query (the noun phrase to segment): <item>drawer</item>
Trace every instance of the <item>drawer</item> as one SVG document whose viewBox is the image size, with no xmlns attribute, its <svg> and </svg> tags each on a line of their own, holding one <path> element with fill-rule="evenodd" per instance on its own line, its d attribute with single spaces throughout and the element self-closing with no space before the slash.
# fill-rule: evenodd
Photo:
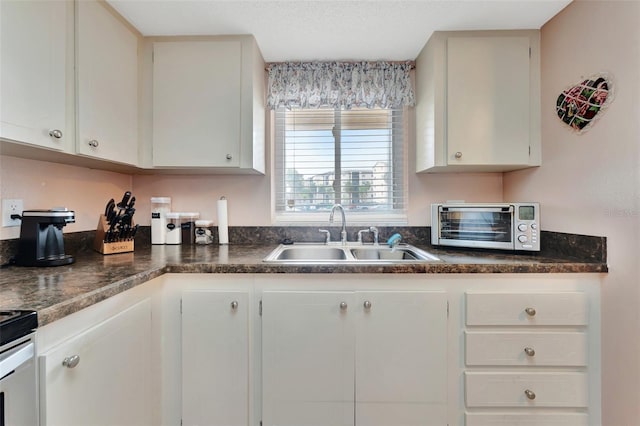
<svg viewBox="0 0 640 426">
<path fill-rule="evenodd" d="M 467 366 L 572 366 L 581 367 L 587 365 L 587 335 L 583 332 L 465 332 L 465 358 Z"/>
<path fill-rule="evenodd" d="M 588 426 L 588 415 L 585 413 L 568 413 L 546 414 L 513 414 L 467 413 L 466 416 L 466 426 Z"/>
<path fill-rule="evenodd" d="M 547 326 L 553 325 L 566 326 L 586 326 L 588 322 L 588 306 L 586 294 L 578 292 L 561 292 L 557 293 L 466 293 L 466 324 L 482 326 L 518 325 Z"/>
<path fill-rule="evenodd" d="M 586 408 L 588 404 L 588 381 L 586 373 L 573 372 L 518 373 L 504 372 L 465 372 L 465 388 L 466 406 L 471 407 L 559 407 Z"/>
</svg>

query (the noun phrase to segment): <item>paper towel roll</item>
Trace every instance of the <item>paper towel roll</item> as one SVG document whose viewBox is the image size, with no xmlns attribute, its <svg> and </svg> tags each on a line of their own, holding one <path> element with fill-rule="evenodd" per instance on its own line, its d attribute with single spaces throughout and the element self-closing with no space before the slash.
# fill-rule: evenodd
<svg viewBox="0 0 640 426">
<path fill-rule="evenodd" d="M 217 201 L 218 230 L 219 244 L 229 244 L 228 233 L 228 225 L 227 204 L 227 200 L 223 197 Z"/>
</svg>

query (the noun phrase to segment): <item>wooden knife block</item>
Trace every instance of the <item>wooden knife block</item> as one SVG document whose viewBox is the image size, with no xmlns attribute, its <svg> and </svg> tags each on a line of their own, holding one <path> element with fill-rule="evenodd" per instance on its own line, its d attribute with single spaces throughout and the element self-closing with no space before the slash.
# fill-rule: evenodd
<svg viewBox="0 0 640 426">
<path fill-rule="evenodd" d="M 98 223 L 94 243 L 94 249 L 99 252 L 105 255 L 112 254 L 130 252 L 134 252 L 134 240 L 132 239 L 114 242 L 105 242 L 104 239 L 109 227 L 105 214 L 101 214 Z"/>
</svg>

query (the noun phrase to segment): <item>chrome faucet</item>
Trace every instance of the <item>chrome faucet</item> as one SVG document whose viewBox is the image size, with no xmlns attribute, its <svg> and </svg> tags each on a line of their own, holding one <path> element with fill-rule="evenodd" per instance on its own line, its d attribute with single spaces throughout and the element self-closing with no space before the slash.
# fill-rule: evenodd
<svg viewBox="0 0 640 426">
<path fill-rule="evenodd" d="M 358 231 L 357 236 L 357 242 L 362 243 L 363 241 L 362 234 L 368 232 L 373 234 L 373 244 L 375 245 L 379 245 L 379 232 L 377 227 L 373 226 L 369 227 L 369 229 L 363 229 Z"/>
<path fill-rule="evenodd" d="M 337 209 L 340 211 L 341 215 L 342 224 L 341 239 L 342 244 L 346 244 L 347 240 L 346 221 L 346 219 L 344 209 L 342 205 L 340 204 L 335 204 L 332 208 L 329 219 L 329 223 L 333 225 L 335 209 L 336 210 Z"/>
</svg>

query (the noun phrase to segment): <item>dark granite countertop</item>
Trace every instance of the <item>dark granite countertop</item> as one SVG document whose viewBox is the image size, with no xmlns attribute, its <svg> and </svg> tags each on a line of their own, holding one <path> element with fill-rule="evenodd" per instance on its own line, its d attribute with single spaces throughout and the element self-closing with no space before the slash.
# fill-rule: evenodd
<svg viewBox="0 0 640 426">
<path fill-rule="evenodd" d="M 66 266 L 41 268 L 12 266 L 0 269 L 0 309 L 32 309 L 38 311 L 39 325 L 44 325 L 166 273 L 414 273 L 594 273 L 607 272 L 606 262 L 575 259 L 559 255 L 550 257 L 482 251 L 442 250 L 423 247 L 442 259 L 441 263 L 389 265 L 284 265 L 265 264 L 261 261 L 276 245 L 264 245 L 149 246 L 137 247 L 135 252 L 104 256 L 96 252 L 84 250 L 76 254 L 76 263 Z"/>
</svg>

